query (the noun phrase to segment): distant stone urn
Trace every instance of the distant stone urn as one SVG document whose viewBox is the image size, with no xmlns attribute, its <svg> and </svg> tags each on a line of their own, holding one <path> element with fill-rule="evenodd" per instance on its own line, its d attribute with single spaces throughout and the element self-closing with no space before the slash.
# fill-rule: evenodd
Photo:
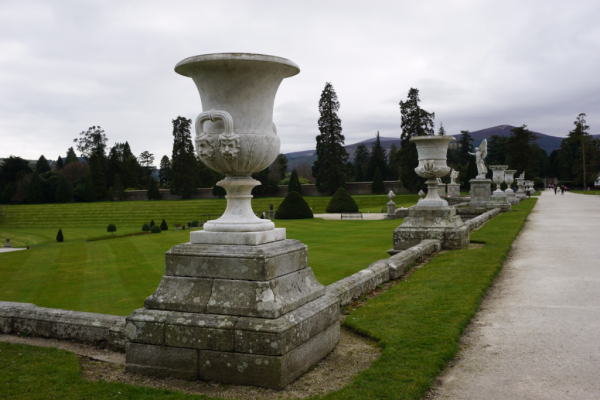
<svg viewBox="0 0 600 400">
<path fill-rule="evenodd" d="M 195 56 L 187 58 L 177 64 L 174 71 L 194 80 L 200 95 L 203 110 L 195 120 L 196 135 L 195 142 L 198 155 L 207 166 L 226 175 L 225 180 L 216 183 L 227 191 L 227 208 L 222 217 L 205 223 L 203 230 L 215 232 L 260 232 L 274 229 L 274 222 L 256 217 L 251 208 L 251 189 L 261 184 L 250 175 L 263 170 L 275 160 L 280 151 L 280 142 L 273 119 L 273 108 L 277 90 L 283 79 L 297 74 L 301 71 L 296 64 L 284 58 L 255 54 L 224 53 Z"/>
<path fill-rule="evenodd" d="M 450 173 L 451 168 L 446 165 L 448 144 L 456 139 L 451 136 L 418 136 L 409 139 L 416 144 L 418 153 L 419 165 L 415 168 L 415 172 L 420 176 L 427 179 L 428 192 L 426 197 L 418 202 L 418 207 L 444 207 L 448 206 L 447 201 L 439 197 L 438 190 L 438 179 Z"/>
</svg>

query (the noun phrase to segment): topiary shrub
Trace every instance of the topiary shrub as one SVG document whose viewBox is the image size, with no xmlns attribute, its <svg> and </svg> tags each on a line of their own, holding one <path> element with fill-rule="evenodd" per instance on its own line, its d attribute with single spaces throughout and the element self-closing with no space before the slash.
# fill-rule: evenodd
<svg viewBox="0 0 600 400">
<path fill-rule="evenodd" d="M 157 233 L 161 233 L 161 229 L 158 225 L 154 225 L 154 227 L 153 225 L 150 231 L 152 234 Z"/>
<path fill-rule="evenodd" d="M 151 219 L 150 226 L 151 227 L 155 226 L 155 222 L 152 220 Z"/>
<path fill-rule="evenodd" d="M 279 206 L 275 214 L 275 219 L 306 219 L 313 218 L 313 213 L 308 204 L 299 193 L 292 191 L 285 198 Z"/>
<path fill-rule="evenodd" d="M 143 224 L 142 229 L 143 232 L 147 232 L 151 230 L 151 228 L 149 224 Z"/>
<path fill-rule="evenodd" d="M 59 230 L 56 237 L 57 242 L 62 242 L 64 241 L 63 232 L 62 234 L 62 229 L 59 229 Z"/>
<path fill-rule="evenodd" d="M 331 199 L 326 209 L 326 213 L 337 213 L 358 212 L 358 207 L 355 201 L 343 187 L 340 187 Z"/>
<path fill-rule="evenodd" d="M 191 222 L 191 227 L 198 227 L 199 225 L 199 221 L 195 220 Z"/>
<path fill-rule="evenodd" d="M 114 233 L 117 229 L 115 225 L 113 224 L 109 224 L 107 227 L 107 232 L 110 232 L 112 236 L 114 234 L 113 231 Z"/>
<path fill-rule="evenodd" d="M 168 230 L 168 226 L 165 220 L 163 219 L 161 223 L 160 228 L 162 230 Z"/>
<path fill-rule="evenodd" d="M 301 184 L 299 180 L 298 174 L 295 168 L 292 171 L 290 178 L 288 189 L 288 193 L 295 192 L 299 194 L 303 193 L 302 192 L 302 188 Z"/>
</svg>

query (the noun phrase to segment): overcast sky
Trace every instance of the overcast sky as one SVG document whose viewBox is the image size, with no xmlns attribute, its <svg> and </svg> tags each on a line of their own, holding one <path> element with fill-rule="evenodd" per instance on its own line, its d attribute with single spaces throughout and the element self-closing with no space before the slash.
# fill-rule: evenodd
<svg viewBox="0 0 600 400">
<path fill-rule="evenodd" d="M 244 52 L 274 55 L 290 59 L 301 67 L 301 74 L 283 81 L 276 98 L 274 114 L 284 153 L 315 148 L 319 97 L 326 82 L 332 82 L 341 104 L 339 112 L 347 145 L 373 137 L 376 131 L 387 137 L 400 137 L 399 103 L 413 86 L 419 89 L 423 108 L 436 114 L 436 131 L 441 121 L 451 135 L 466 129 L 473 131 L 503 124 L 518 125 L 527 124 L 531 130 L 555 136 L 566 136 L 579 112 L 586 112 L 592 134 L 600 134 L 600 2 L 588 1 L 311 1 L 48 1 L 0 1 L 0 157 L 15 155 L 30 159 L 62 157 L 80 132 L 95 124 L 102 126 L 110 143 L 128 141 L 135 155 L 147 150 L 156 156 L 155 164 L 172 150 L 172 120 L 180 115 L 192 119 L 203 110 L 193 81 L 172 71 L 181 59 L 200 54 L 226 52 Z"/>
</svg>

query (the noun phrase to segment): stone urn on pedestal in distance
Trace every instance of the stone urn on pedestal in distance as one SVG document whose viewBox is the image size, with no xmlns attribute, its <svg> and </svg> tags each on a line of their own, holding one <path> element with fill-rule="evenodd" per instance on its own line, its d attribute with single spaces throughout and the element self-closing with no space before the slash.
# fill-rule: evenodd
<svg viewBox="0 0 600 400">
<path fill-rule="evenodd" d="M 526 198 L 527 196 L 524 189 L 524 183 L 525 179 L 524 177 L 524 173 L 520 175 L 522 176 L 516 178 L 518 189 L 515 193 L 516 198 L 520 201 Z"/>
<path fill-rule="evenodd" d="M 517 205 L 519 204 L 519 200 L 516 196 L 514 190 L 512 189 L 512 185 L 514 181 L 514 174 L 518 171 L 514 170 L 505 170 L 504 173 L 504 180 L 507 185 L 507 187 L 505 191 L 504 192 L 507 197 L 507 201 L 512 205 Z"/>
<path fill-rule="evenodd" d="M 193 80 L 200 95 L 202 110 L 195 122 L 197 153 L 202 162 L 226 176 L 217 184 L 227 191 L 227 207 L 223 216 L 204 225 L 204 230 L 190 232 L 190 242 L 177 245 L 165 253 L 165 273 L 157 290 L 144 301 L 144 308 L 134 311 L 127 319 L 126 331 L 127 341 L 126 372 L 191 380 L 205 380 L 244 385 L 252 385 L 282 389 L 332 351 L 339 340 L 339 299 L 330 293 L 316 280 L 308 262 L 308 247 L 297 240 L 286 239 L 285 229 L 275 228 L 273 221 L 256 217 L 251 206 L 251 189 L 261 183 L 250 176 L 268 167 L 279 154 L 280 142 L 273 119 L 275 95 L 282 80 L 300 73 L 298 66 L 287 59 L 257 54 L 224 53 L 190 57 L 178 63 L 174 71 Z"/>
<path fill-rule="evenodd" d="M 426 183 L 428 189 L 427 196 L 423 199 L 419 200 L 416 206 L 411 208 L 402 225 L 394 230 L 394 248 L 387 253 L 394 254 L 413 246 L 425 239 L 436 239 L 440 240 L 444 249 L 460 249 L 466 247 L 469 242 L 469 229 L 457 214 L 454 207 L 449 207 L 447 201 L 439 197 L 438 186 L 438 179 L 448 174 L 451 170 L 446 164 L 448 145 L 455 138 L 448 136 L 420 136 L 409 139 L 416 144 L 420 164 L 415 168 L 415 172 L 420 176 L 427 179 Z"/>
<path fill-rule="evenodd" d="M 491 165 L 490 168 L 493 172 L 492 180 L 496 185 L 496 190 L 492 194 L 486 206 L 487 209 L 499 208 L 503 211 L 510 211 L 511 206 L 507 199 L 507 196 L 501 188 L 501 184 L 504 183 L 505 177 L 505 170 L 509 167 L 506 165 Z"/>
</svg>

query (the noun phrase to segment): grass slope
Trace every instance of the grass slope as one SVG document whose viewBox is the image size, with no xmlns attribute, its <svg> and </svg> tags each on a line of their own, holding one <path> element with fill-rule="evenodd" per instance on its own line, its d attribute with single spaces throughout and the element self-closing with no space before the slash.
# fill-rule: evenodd
<svg viewBox="0 0 600 400">
<path fill-rule="evenodd" d="M 453 251 L 442 254 L 382 295 L 369 301 L 366 306 L 354 310 L 345 321 L 348 326 L 379 341 L 384 350 L 380 358 L 367 370 L 362 373 L 347 388 L 329 395 L 325 399 L 357 399 L 376 398 L 421 399 L 446 363 L 456 355 L 461 334 L 478 308 L 483 296 L 497 274 L 525 220 L 537 200 L 529 199 L 512 208 L 514 212 L 504 213 L 490 221 L 483 228 L 471 234 L 471 241 L 486 242 L 484 248 Z"/>
<path fill-rule="evenodd" d="M 111 223 L 123 226 L 137 226 L 141 229 L 142 223 L 149 223 L 152 218 L 157 223 L 165 219 L 171 228 L 174 223 L 183 223 L 199 220 L 202 214 L 222 214 L 226 206 L 226 199 L 201 199 L 195 200 L 105 202 L 29 205 L 18 205 L 0 206 L 0 227 L 45 227 L 57 229 L 67 227 L 105 227 Z M 362 212 L 380 212 L 389 200 L 386 195 L 362 195 L 353 196 Z M 271 203 L 276 210 L 284 198 L 278 197 L 270 198 L 256 198 L 252 200 L 253 210 L 257 212 L 268 211 Z M 331 196 L 313 197 L 308 196 L 304 198 L 315 213 L 324 213 Z M 398 195 L 395 200 L 398 205 L 402 204 L 406 207 L 417 203 L 418 195 Z"/>
<path fill-rule="evenodd" d="M 106 227 L 96 228 L 63 227 L 65 240 L 62 244 L 55 241 L 57 230 L 48 228 L 6 228 L 0 225 L 0 237 L 10 237 L 15 246 L 33 246 L 30 250 L 0 254 L 0 301 L 30 302 L 39 306 L 120 315 L 126 315 L 143 306 L 143 300 L 155 291 L 164 273 L 164 253 L 174 245 L 189 241 L 189 230 L 179 231 L 170 230 L 148 235 L 90 242 L 85 242 L 86 238 L 106 235 Z M 287 229 L 287 238 L 299 240 L 309 246 L 309 264 L 320 282 L 327 285 L 363 269 L 376 260 L 388 257 L 386 250 L 392 248 L 392 230 L 402 222 L 398 220 L 368 221 L 327 221 L 320 219 L 305 220 L 275 220 L 276 225 Z M 117 225 L 117 234 L 139 231 L 141 227 L 122 227 Z"/>
</svg>

